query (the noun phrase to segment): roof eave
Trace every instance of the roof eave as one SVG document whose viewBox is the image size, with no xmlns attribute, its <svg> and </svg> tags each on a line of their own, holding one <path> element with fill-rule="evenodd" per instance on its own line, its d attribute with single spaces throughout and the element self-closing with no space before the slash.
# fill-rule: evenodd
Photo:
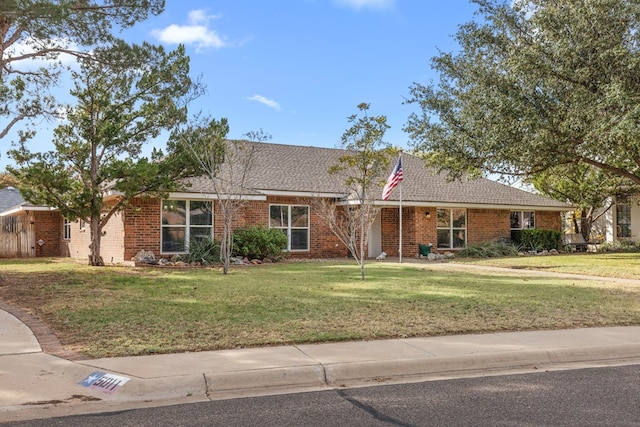
<svg viewBox="0 0 640 427">
<path fill-rule="evenodd" d="M 42 206 L 18 205 L 3 212 L 0 212 L 0 217 L 20 215 L 25 214 L 31 211 L 46 211 L 46 212 L 59 210 L 56 207 Z"/>
<path fill-rule="evenodd" d="M 265 190 L 259 189 L 255 190 L 267 196 L 274 196 L 297 197 L 327 198 L 336 198 L 340 199 L 346 197 L 346 193 L 328 192 L 297 191 L 273 190 Z"/>
<path fill-rule="evenodd" d="M 215 193 L 208 193 L 186 192 L 172 192 L 168 194 L 168 199 L 178 199 L 201 200 L 215 200 L 236 199 L 252 201 L 265 201 L 267 196 L 260 194 L 238 194 L 220 195 L 220 196 Z"/>
<path fill-rule="evenodd" d="M 407 201 L 403 201 L 401 206 L 421 207 L 444 208 L 490 209 L 503 210 L 524 210 L 547 211 L 570 211 L 575 208 L 571 206 L 544 206 L 529 204 L 489 204 L 473 203 L 451 202 L 445 202 L 431 201 L 425 202 Z M 380 201 L 375 201 L 375 204 L 384 207 L 400 207 L 400 201 Z"/>
</svg>

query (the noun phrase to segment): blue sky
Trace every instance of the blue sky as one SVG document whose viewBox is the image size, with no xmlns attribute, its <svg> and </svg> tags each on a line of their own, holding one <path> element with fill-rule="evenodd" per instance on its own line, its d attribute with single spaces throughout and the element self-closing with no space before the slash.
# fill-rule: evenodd
<svg viewBox="0 0 640 427">
<path fill-rule="evenodd" d="M 284 144 L 339 147 L 341 136 L 349 126 L 347 116 L 358 112 L 357 105 L 362 102 L 370 103 L 370 115 L 386 115 L 390 126 L 385 139 L 396 146 L 407 147 L 408 137 L 401 129 L 416 106 L 402 104 L 413 82 L 427 83 L 439 77 L 430 69 L 430 59 L 440 51 L 455 51 L 457 47 L 453 38 L 458 26 L 472 19 L 476 6 L 464 0 L 168 0 L 164 14 L 140 23 L 121 35 L 127 40 L 138 42 L 145 40 L 173 49 L 180 43 L 184 43 L 191 60 L 192 76 L 202 75 L 208 93 L 190 106 L 192 112 L 200 111 L 217 118 L 227 117 L 230 125 L 230 138 L 240 138 L 249 131 L 262 129 L 272 136 L 271 142 Z M 34 150 L 46 149 L 47 131 L 43 131 L 30 146 Z M 11 161 L 3 154 L 0 160 L 0 168 Z M 156 140 L 153 144 L 164 148 L 165 140 Z"/>
</svg>

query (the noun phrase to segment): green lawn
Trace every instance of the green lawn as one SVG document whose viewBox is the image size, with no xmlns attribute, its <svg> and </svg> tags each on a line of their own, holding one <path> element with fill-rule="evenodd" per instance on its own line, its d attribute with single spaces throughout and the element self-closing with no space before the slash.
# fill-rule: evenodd
<svg viewBox="0 0 640 427">
<path fill-rule="evenodd" d="M 427 263 L 368 263 L 366 281 L 360 281 L 358 266 L 352 262 L 286 263 L 236 268 L 225 277 L 219 270 L 112 267 L 93 268 L 66 260 L 0 260 L 0 298 L 31 310 L 48 323 L 66 348 L 94 357 L 205 350 L 312 342 L 387 338 L 498 331 L 640 324 L 640 285 L 620 283 L 529 276 L 521 268 L 505 274 L 456 271 L 454 262 L 443 270 Z M 593 274 L 610 270 L 622 277 L 634 277 L 640 266 L 633 255 L 607 254 L 575 256 L 533 257 L 472 262 L 532 267 L 533 259 L 547 263 L 541 268 Z"/>
</svg>

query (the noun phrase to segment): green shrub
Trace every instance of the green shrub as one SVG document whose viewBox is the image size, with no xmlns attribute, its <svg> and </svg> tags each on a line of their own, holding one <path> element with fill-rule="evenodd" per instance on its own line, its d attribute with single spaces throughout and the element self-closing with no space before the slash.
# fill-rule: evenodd
<svg viewBox="0 0 640 427">
<path fill-rule="evenodd" d="M 488 258 L 508 256 L 517 256 L 518 252 L 518 248 L 510 244 L 487 242 L 488 243 L 475 244 L 471 244 L 456 253 L 456 257 L 475 258 Z"/>
<path fill-rule="evenodd" d="M 189 253 L 179 257 L 179 260 L 190 264 L 193 263 L 197 263 L 203 265 L 209 265 L 220 262 L 220 242 L 208 237 L 206 238 L 200 238 L 192 239 L 189 244 Z"/>
<path fill-rule="evenodd" d="M 558 249 L 561 243 L 561 232 L 555 230 L 537 229 L 524 229 L 516 233 L 512 236 L 517 244 L 524 250 L 529 251 L 536 251 Z"/>
<path fill-rule="evenodd" d="M 249 227 L 243 227 L 239 228 L 234 231 L 234 241 L 233 256 L 246 257 L 250 259 L 261 259 L 269 258 L 275 261 L 282 259 L 286 253 L 282 252 L 287 249 L 287 236 L 281 229 L 272 229 L 261 226 L 253 226 Z"/>
</svg>

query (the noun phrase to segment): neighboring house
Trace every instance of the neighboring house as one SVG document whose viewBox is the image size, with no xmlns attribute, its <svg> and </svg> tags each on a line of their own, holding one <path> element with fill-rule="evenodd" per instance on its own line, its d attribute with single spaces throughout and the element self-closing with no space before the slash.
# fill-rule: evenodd
<svg viewBox="0 0 640 427">
<path fill-rule="evenodd" d="M 454 251 L 470 244 L 509 239 L 513 231 L 529 228 L 539 228 L 561 230 L 561 212 L 573 209 L 570 205 L 485 179 L 467 179 L 449 182 L 445 176 L 425 167 L 423 160 L 403 153 L 404 180 L 387 201 L 381 201 L 382 187 L 378 196 L 381 210 L 370 231 L 368 255 L 374 257 L 384 250 L 390 256 L 399 256 L 399 205 L 402 192 L 403 244 L 402 255 L 410 257 L 417 255 L 419 244 L 431 244 L 433 251 Z M 323 198 L 339 204 L 346 196 L 344 178 L 327 172 L 336 163 L 345 150 L 264 143 L 255 143 L 257 152 L 247 187 L 252 188 L 235 226 L 258 225 L 281 229 L 289 236 L 288 249 L 292 257 L 319 258 L 348 256 L 347 250 L 325 225 L 313 207 L 312 199 Z M 127 209 L 112 217 L 104 230 L 101 252 L 106 263 L 129 261 L 141 250 L 151 251 L 158 256 L 168 257 L 186 252 L 190 237 L 208 235 L 220 236 L 222 224 L 215 206 L 216 197 L 210 179 L 199 178 L 191 180 L 192 186 L 185 191 L 173 193 L 165 200 L 143 197 L 136 198 Z M 79 222 L 71 224 L 59 217 L 56 225 L 49 224 L 58 234 L 60 256 L 84 258 L 88 255 L 89 235 Z M 117 194 L 111 194 L 106 200 L 117 200 Z M 41 255 L 55 255 L 43 251 Z M 389 170 L 395 165 L 392 159 Z"/>
<path fill-rule="evenodd" d="M 0 257 L 67 256 L 61 244 L 61 230 L 62 224 L 59 212 L 47 206 L 37 206 L 25 201 L 18 190 L 12 186 L 0 190 Z"/>
<path fill-rule="evenodd" d="M 599 218 L 592 226 L 590 241 L 597 243 L 612 243 L 618 241 L 640 241 L 640 196 L 631 196 L 633 197 L 619 198 L 614 201 L 609 200 L 607 206 L 612 205 Z"/>
</svg>

